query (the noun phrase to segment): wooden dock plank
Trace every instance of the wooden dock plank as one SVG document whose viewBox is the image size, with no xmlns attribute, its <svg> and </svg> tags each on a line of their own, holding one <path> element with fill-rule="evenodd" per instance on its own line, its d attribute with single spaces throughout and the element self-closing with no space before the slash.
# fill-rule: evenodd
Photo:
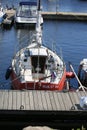
<svg viewBox="0 0 87 130">
<path fill-rule="evenodd" d="M 59 92 L 54 92 L 56 93 L 53 93 L 56 106 L 57 110 L 58 110 L 62 109 L 60 107 L 59 100 L 57 96 L 57 93 Z"/>
<path fill-rule="evenodd" d="M 47 105 L 49 110 L 52 110 L 52 104 L 50 98 L 50 94 L 49 93 L 51 92 L 45 92 L 45 94 Z"/>
<path fill-rule="evenodd" d="M 39 110 L 43 110 L 43 106 L 42 101 L 41 91 L 36 91 L 37 95 L 38 104 L 39 108 Z"/>
<path fill-rule="evenodd" d="M 35 107 L 34 103 L 34 99 L 33 101 L 34 96 L 33 98 L 33 92 L 32 91 L 28 91 L 30 104 L 30 110 L 34 110 L 35 109 L 34 105 Z"/>
<path fill-rule="evenodd" d="M 54 98 L 53 94 L 54 92 L 53 93 L 51 92 L 49 93 L 52 106 L 52 110 L 57 110 L 56 104 Z M 56 94 L 56 93 L 55 92 L 55 94 Z"/>
<path fill-rule="evenodd" d="M 65 108 L 62 97 L 61 92 L 59 93 L 57 93 L 58 100 L 60 105 L 60 110 L 65 110 Z"/>
<path fill-rule="evenodd" d="M 11 91 L 9 91 L 8 102 L 8 109 L 10 109 L 11 111 L 13 102 L 12 96 L 13 92 Z"/>
<path fill-rule="evenodd" d="M 25 93 L 25 109 L 28 110 L 30 109 L 30 105 L 29 94 L 26 90 Z"/>
<path fill-rule="evenodd" d="M 21 99 L 22 101 L 21 96 L 21 92 L 19 91 L 18 90 L 16 94 L 17 98 L 17 100 L 16 107 L 18 111 L 19 109 L 20 111 L 22 102 Z"/>
<path fill-rule="evenodd" d="M 69 95 L 66 91 L 66 93 L 61 93 L 64 103 L 64 104 L 66 110 L 70 110 L 71 109 L 72 103 L 69 97 Z"/>
<path fill-rule="evenodd" d="M 25 107 L 26 109 L 25 103 L 25 99 L 26 101 L 25 96 L 25 92 L 23 91 L 21 91 L 21 96 L 22 100 L 21 107 L 22 110 L 26 110 Z"/>
<path fill-rule="evenodd" d="M 34 105 L 35 110 L 39 110 L 38 100 L 36 91 L 33 91 L 33 95 Z"/>
<path fill-rule="evenodd" d="M 41 94 L 42 98 L 43 110 L 48 110 L 47 99 L 46 101 L 45 93 L 47 92 L 43 91 Z"/>
<path fill-rule="evenodd" d="M 70 93 L 69 93 L 72 101 L 73 103 L 74 104 L 79 103 L 79 98 L 77 94 L 77 92 L 72 92 Z"/>
<path fill-rule="evenodd" d="M 79 101 L 79 97 L 77 93 L 78 92 L 74 92 L 75 101 L 78 105 Z"/>
<path fill-rule="evenodd" d="M 75 105 L 75 98 L 73 92 L 68 94 L 70 95 L 70 98 L 71 100 L 73 105 Z"/>
<path fill-rule="evenodd" d="M 9 100 L 8 95 L 9 97 L 8 91 L 5 91 L 4 96 L 4 100 L 3 109 L 8 109 L 8 98 Z"/>
<path fill-rule="evenodd" d="M 75 98 L 73 96 L 73 92 L 71 92 L 70 94 L 69 92 L 70 99 L 72 103 L 73 107 L 75 104 Z"/>
<path fill-rule="evenodd" d="M 17 95 L 16 91 L 13 90 L 12 94 L 13 98 L 11 99 L 13 99 L 12 104 L 13 102 L 12 106 L 12 109 L 15 110 L 17 109 L 17 97 L 16 93 Z"/>
<path fill-rule="evenodd" d="M 3 91 L 0 91 L 0 109 L 3 109 L 4 99 L 4 95 Z"/>
</svg>

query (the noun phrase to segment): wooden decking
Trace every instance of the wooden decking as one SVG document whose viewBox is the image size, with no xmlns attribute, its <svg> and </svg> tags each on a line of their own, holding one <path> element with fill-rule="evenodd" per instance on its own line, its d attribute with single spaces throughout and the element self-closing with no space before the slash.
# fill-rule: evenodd
<svg viewBox="0 0 87 130">
<path fill-rule="evenodd" d="M 23 91 L 15 90 L 0 90 L 0 110 L 35 110 L 50 111 L 50 110 L 53 111 L 69 111 L 73 109 L 76 111 L 81 110 L 79 103 L 80 101 L 80 96 L 85 96 L 87 95 L 87 91 L 85 94 L 83 91 L 75 92 L 65 92 L 49 91 L 37 91 L 27 90 Z"/>
<path fill-rule="evenodd" d="M 87 91 L 85 94 L 83 91 L 77 92 L 66 92 L 48 91 L 42 91 L 26 90 L 22 91 L 16 90 L 0 90 L 0 128 L 3 129 L 9 128 L 9 130 L 14 130 L 19 129 L 17 130 L 22 130 L 24 127 L 33 125 L 34 126 L 49 126 L 49 127 L 57 129 L 64 128 L 64 130 L 69 130 L 74 127 L 75 128 L 81 128 L 82 125 L 84 125 L 84 127 L 87 127 L 87 111 L 80 108 L 79 101 L 80 96 L 85 96 L 87 95 Z"/>
</svg>

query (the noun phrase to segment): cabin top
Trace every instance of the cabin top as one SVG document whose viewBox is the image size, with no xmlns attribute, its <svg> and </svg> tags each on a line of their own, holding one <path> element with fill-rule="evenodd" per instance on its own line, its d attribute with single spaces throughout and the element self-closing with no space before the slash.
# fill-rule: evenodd
<svg viewBox="0 0 87 130">
<path fill-rule="evenodd" d="M 32 55 L 38 55 L 38 54 L 43 56 L 47 56 L 47 54 L 46 49 L 40 48 L 41 49 L 35 48 L 31 49 L 30 50 L 30 55 L 34 56 Z"/>
</svg>

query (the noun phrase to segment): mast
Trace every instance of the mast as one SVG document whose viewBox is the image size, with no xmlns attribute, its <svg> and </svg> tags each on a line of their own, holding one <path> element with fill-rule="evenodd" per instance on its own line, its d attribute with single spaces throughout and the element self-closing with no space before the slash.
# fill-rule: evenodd
<svg viewBox="0 0 87 130">
<path fill-rule="evenodd" d="M 38 0 L 38 12 L 40 9 L 40 2 L 42 1 Z"/>
<path fill-rule="evenodd" d="M 36 29 L 36 40 L 38 45 L 42 45 L 42 33 L 41 20 L 42 19 L 41 14 L 40 4 L 41 0 L 38 0 L 37 14 L 37 18 Z"/>
<path fill-rule="evenodd" d="M 39 60 L 40 47 L 42 44 L 42 33 L 41 20 L 42 19 L 41 14 L 40 3 L 41 5 L 40 1 L 41 3 L 41 0 L 38 0 L 37 11 L 37 16 L 36 29 L 36 42 L 38 46 L 38 53 L 37 66 L 37 79 L 39 79 L 39 75 L 40 67 L 39 62 L 40 58 Z"/>
</svg>

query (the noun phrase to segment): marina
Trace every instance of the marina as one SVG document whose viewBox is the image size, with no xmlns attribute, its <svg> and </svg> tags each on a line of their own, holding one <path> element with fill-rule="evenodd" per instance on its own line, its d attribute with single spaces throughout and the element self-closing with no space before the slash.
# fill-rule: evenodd
<svg viewBox="0 0 87 130">
<path fill-rule="evenodd" d="M 73 20 L 76 21 L 74 20 L 79 21 L 87 21 L 87 13 L 83 13 L 71 12 L 42 12 L 43 19 L 46 20 Z M 6 13 L 7 17 L 5 18 L 3 22 L 3 26 L 6 27 L 7 26 L 8 27 L 12 25 L 12 23 L 16 23 L 14 22 L 15 12 L 17 11 L 10 9 L 12 10 L 7 10 Z M 26 25 L 26 22 L 25 23 Z"/>
</svg>

